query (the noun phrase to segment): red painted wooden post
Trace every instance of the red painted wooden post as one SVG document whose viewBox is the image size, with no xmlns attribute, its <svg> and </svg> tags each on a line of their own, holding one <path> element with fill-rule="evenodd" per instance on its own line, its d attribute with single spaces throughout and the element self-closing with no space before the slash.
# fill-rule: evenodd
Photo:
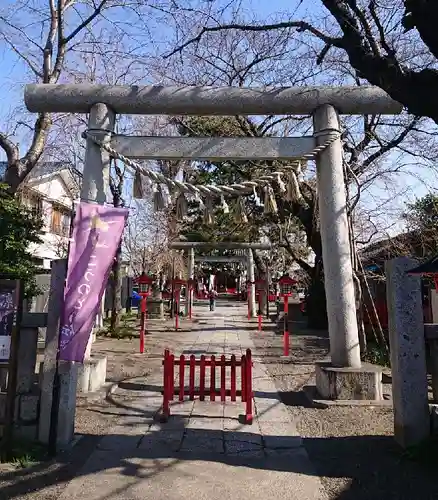
<svg viewBox="0 0 438 500">
<path fill-rule="evenodd" d="M 170 371 L 169 360 L 170 362 L 169 350 L 166 349 L 164 353 L 163 377 L 163 417 L 167 420 L 170 414 L 170 406 L 169 381 Z"/>
<path fill-rule="evenodd" d="M 241 359 L 241 398 L 242 402 L 246 402 L 246 384 L 245 380 L 246 376 L 246 357 L 244 354 Z"/>
<path fill-rule="evenodd" d="M 185 357 L 182 353 L 180 357 L 179 374 L 179 401 L 183 401 L 184 399 L 184 390 L 185 376 L 184 378 L 185 370 Z"/>
<path fill-rule="evenodd" d="M 231 401 L 236 401 L 236 356 L 233 354 L 231 357 L 231 388 L 230 393 Z"/>
<path fill-rule="evenodd" d="M 215 381 L 216 377 L 215 368 L 215 357 L 213 354 L 211 357 L 211 361 L 210 382 L 210 401 L 215 401 L 215 396 L 216 388 Z"/>
<path fill-rule="evenodd" d="M 253 394 L 252 387 L 252 357 L 251 350 L 247 348 L 246 355 L 246 423 L 251 424 L 253 420 L 252 403 Z"/>
<path fill-rule="evenodd" d="M 205 376 L 206 368 L 205 359 L 205 355 L 201 355 L 200 364 L 200 394 L 199 398 L 201 402 L 205 400 Z"/>
<path fill-rule="evenodd" d="M 174 371 L 175 365 L 175 358 L 174 354 L 171 354 L 169 363 L 170 367 L 170 375 L 169 379 L 170 389 L 169 388 L 170 394 L 170 398 L 173 402 L 175 395 L 175 369 Z"/>
<path fill-rule="evenodd" d="M 193 353 L 190 357 L 190 361 L 189 382 L 189 394 L 190 400 L 194 400 L 195 394 L 195 356 Z"/>
<path fill-rule="evenodd" d="M 289 341 L 288 320 L 288 295 L 284 295 L 284 327 L 283 348 L 283 355 L 285 356 L 289 356 Z"/>
<path fill-rule="evenodd" d="M 225 399 L 226 393 L 226 372 L 225 355 L 222 355 L 220 359 L 221 369 L 221 390 L 220 388 L 221 400 L 223 402 L 225 402 L 226 398 Z"/>
</svg>

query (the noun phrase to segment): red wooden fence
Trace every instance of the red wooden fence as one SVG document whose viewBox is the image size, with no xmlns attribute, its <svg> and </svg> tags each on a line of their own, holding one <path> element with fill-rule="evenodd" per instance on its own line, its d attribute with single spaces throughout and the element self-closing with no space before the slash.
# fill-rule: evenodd
<svg viewBox="0 0 438 500">
<path fill-rule="evenodd" d="M 208 396 L 211 401 L 215 401 L 217 396 L 224 404 L 228 396 L 234 403 L 238 395 L 245 404 L 245 422 L 250 425 L 253 419 L 252 408 L 252 357 L 251 350 L 247 349 L 246 353 L 239 361 L 234 354 L 227 360 L 224 355 L 217 357 L 213 355 L 208 358 L 203 354 L 198 360 L 193 354 L 188 357 L 181 355 L 178 359 L 166 349 L 164 355 L 163 365 L 164 369 L 163 394 L 163 417 L 166 421 L 170 415 L 170 401 L 174 400 L 174 396 L 178 394 L 178 400 L 183 401 L 185 396 L 189 396 L 189 400 L 194 400 L 196 395 L 203 402 Z M 241 389 L 237 390 L 236 378 L 237 368 L 241 368 Z M 195 387 L 195 370 L 199 366 L 199 387 Z M 220 372 L 220 388 L 216 388 L 216 367 Z M 175 385 L 175 369 L 177 365 L 179 374 L 177 387 Z M 227 367 L 229 367 L 230 377 L 230 387 L 227 389 Z M 188 390 L 186 384 L 186 371 L 184 367 L 188 367 Z M 206 380 L 209 379 L 209 385 L 206 385 Z M 209 372 L 209 378 L 207 372 L 207 367 Z"/>
</svg>

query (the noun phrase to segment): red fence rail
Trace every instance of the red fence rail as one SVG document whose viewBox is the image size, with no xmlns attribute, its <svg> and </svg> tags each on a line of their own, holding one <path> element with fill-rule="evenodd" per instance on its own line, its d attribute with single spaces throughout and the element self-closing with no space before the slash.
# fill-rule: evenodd
<svg viewBox="0 0 438 500">
<path fill-rule="evenodd" d="M 245 405 L 245 422 L 250 425 L 253 419 L 252 406 L 253 391 L 252 386 L 252 357 L 251 350 L 247 349 L 246 353 L 239 361 L 234 354 L 228 360 L 224 355 L 207 357 L 203 355 L 197 359 L 193 354 L 188 357 L 182 355 L 178 358 L 168 350 L 164 351 L 163 370 L 163 419 L 167 420 L 170 415 L 170 403 L 177 395 L 180 402 L 187 396 L 193 401 L 197 396 L 201 402 L 208 398 L 212 401 L 216 401 L 216 397 L 225 404 L 227 396 L 234 403 L 238 396 Z M 241 369 L 241 390 L 237 389 L 237 368 Z M 199 367 L 199 387 L 195 383 L 195 369 Z M 216 368 L 220 376 L 220 387 L 216 388 Z M 178 367 L 178 382 L 175 386 L 175 367 Z M 227 371 L 230 372 L 230 385 L 227 389 Z M 188 385 L 186 385 L 186 374 L 188 370 Z"/>
</svg>

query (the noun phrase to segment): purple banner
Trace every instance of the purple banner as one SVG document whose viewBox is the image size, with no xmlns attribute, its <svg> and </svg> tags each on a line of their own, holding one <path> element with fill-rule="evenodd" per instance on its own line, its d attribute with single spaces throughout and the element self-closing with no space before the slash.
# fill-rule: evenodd
<svg viewBox="0 0 438 500">
<path fill-rule="evenodd" d="M 120 241 L 128 214 L 128 209 L 103 206 L 82 202 L 77 207 L 76 215 L 74 220 L 72 240 L 70 246 L 66 284 L 64 295 L 64 302 L 63 313 L 61 317 L 60 342 L 60 360 L 83 362 L 87 345 L 102 298 Z"/>
</svg>

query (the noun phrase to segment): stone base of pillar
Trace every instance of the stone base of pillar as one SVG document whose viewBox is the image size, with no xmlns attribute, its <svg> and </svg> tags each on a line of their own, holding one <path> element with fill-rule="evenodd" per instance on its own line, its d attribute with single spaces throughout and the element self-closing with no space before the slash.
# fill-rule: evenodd
<svg viewBox="0 0 438 500">
<path fill-rule="evenodd" d="M 317 391 L 322 398 L 330 400 L 363 400 L 382 401 L 383 397 L 382 374 L 383 368 L 379 366 L 366 363 L 363 363 L 361 368 L 341 368 L 332 366 L 330 362 L 318 362 L 315 364 L 316 374 L 316 387 Z"/>
<path fill-rule="evenodd" d="M 78 376 L 77 391 L 81 393 L 85 393 L 98 391 L 105 383 L 106 379 L 107 358 L 103 356 L 92 355 L 89 359 L 84 360 L 83 364 L 78 365 Z"/>
<path fill-rule="evenodd" d="M 147 310 L 148 318 L 153 319 L 163 320 L 164 318 L 164 306 L 165 300 L 161 299 L 148 298 L 147 303 Z"/>
</svg>

